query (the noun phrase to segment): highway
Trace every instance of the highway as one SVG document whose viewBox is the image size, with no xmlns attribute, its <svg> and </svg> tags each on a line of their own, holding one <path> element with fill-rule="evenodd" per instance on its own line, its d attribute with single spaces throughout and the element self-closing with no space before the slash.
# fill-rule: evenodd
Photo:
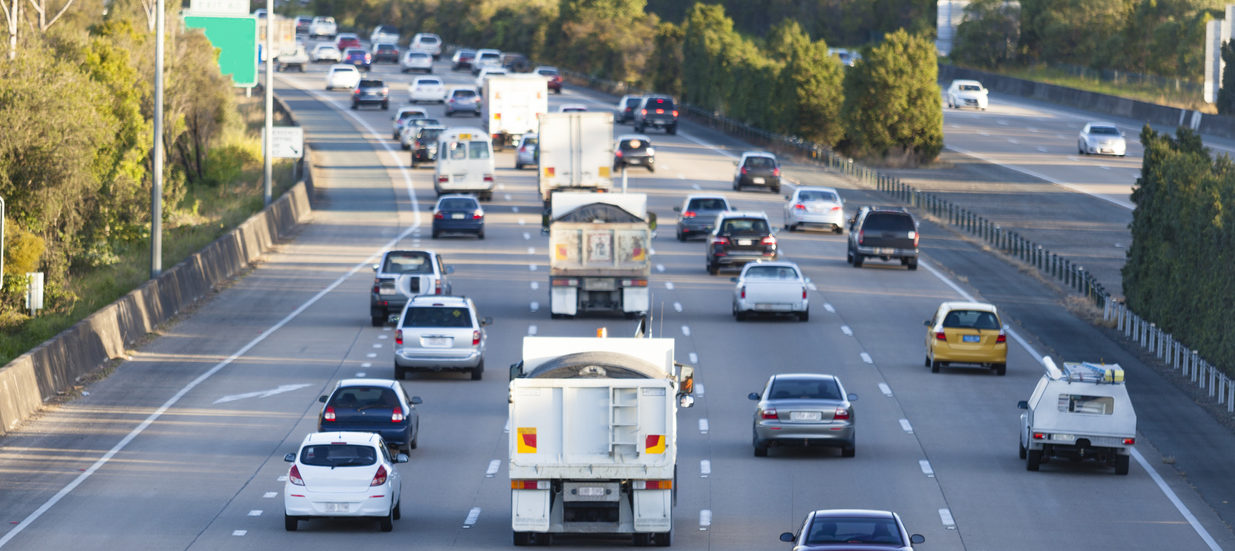
<svg viewBox="0 0 1235 551">
<path fill-rule="evenodd" d="M 280 74 L 275 87 L 304 128 L 316 162 L 313 221 L 247 274 L 140 346 L 105 379 L 0 442 L 0 547 L 11 549 L 302 549 L 367 548 L 494 549 L 512 546 L 506 465 L 506 366 L 518 360 L 523 335 L 590 335 L 601 325 L 617 336 L 633 332 L 635 323 L 617 318 L 549 319 L 546 258 L 534 170 L 515 171 L 512 152 L 497 154 L 499 190 L 487 205 L 487 239 L 428 238 L 432 168 L 408 169 L 408 154 L 390 139 L 390 117 L 406 100 L 408 76 L 389 64 L 373 67 L 391 86 L 391 110 L 351 110 L 347 91 L 324 91 L 322 64 L 303 74 Z M 1235 536 L 1215 505 L 1161 460 L 1174 452 L 1157 446 L 1204 432 L 1213 421 L 1098 330 L 1064 309 L 1049 288 L 947 230 L 924 222 L 922 270 L 876 261 L 857 271 L 845 263 L 845 237 L 823 232 L 779 233 L 785 257 L 800 264 L 814 283 L 811 321 L 762 320 L 738 323 L 729 315 L 730 280 L 705 273 L 702 243 L 675 241 L 672 208 L 694 190 L 725 193 L 740 209 L 765 210 L 778 222 L 783 197 L 759 191 L 731 192 L 732 163 L 747 145 L 687 122 L 674 137 L 650 131 L 658 156 L 656 173 L 631 170 L 629 190 L 646 193 L 662 224 L 653 245 L 653 327 L 658 335 L 676 338 L 677 361 L 697 365 L 697 405 L 679 413 L 679 475 L 673 546 L 682 549 L 785 549 L 777 534 L 794 530 L 812 508 L 887 508 L 900 513 L 910 531 L 927 537 L 919 549 L 1235 549 Z M 314 429 L 322 395 L 341 377 L 392 377 L 392 328 L 369 326 L 367 295 L 376 254 L 388 247 L 434 248 L 454 267 L 453 289 L 474 299 L 482 316 L 492 316 L 484 380 L 454 374 L 413 376 L 403 385 L 422 399 L 420 446 L 403 466 L 403 517 L 388 534 L 369 522 L 312 521 L 293 534 L 282 529 L 283 457 Z M 1017 401 L 1027 398 L 1041 372 L 1037 358 L 1050 352 L 1074 361 L 1095 350 L 1126 366 L 1142 423 L 1157 431 L 1137 438 L 1138 457 L 1126 478 L 1090 464 L 1051 463 L 1029 473 L 1016 455 Z M 832 451 L 774 449 L 768 458 L 753 458 L 749 434 L 753 404 L 745 398 L 775 372 L 832 372 L 856 395 L 857 456 L 847 459 Z M 923 322 L 941 301 L 973 298 L 997 303 L 1011 329 L 1008 375 L 956 368 L 935 375 L 923 366 Z M 1136 172 L 1139 147 L 1126 158 L 1103 161 L 1110 169 L 1051 167 L 1113 209 L 1127 192 L 1107 187 L 1095 174 Z M 835 186 L 853 207 L 887 200 L 812 166 L 790 165 L 786 173 L 803 184 Z M 1025 148 L 1059 147 L 1062 156 L 1076 131 L 1042 123 L 1037 134 L 1015 123 Z M 992 140 L 972 136 L 965 123 L 987 114 L 948 113 L 948 146 L 971 151 Z M 570 101 L 606 110 L 612 99 L 569 86 L 549 107 Z M 568 540 L 557 547 L 585 549 L 630 546 L 628 541 Z M 441 117 L 441 106 L 426 107 L 448 126 L 479 125 L 479 119 Z M 472 81 L 443 62 L 436 69 L 452 84 Z"/>
</svg>

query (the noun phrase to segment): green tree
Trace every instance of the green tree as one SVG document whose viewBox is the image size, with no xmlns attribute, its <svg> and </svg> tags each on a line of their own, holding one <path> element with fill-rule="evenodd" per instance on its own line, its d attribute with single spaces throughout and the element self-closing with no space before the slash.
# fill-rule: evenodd
<svg viewBox="0 0 1235 551">
<path fill-rule="evenodd" d="M 993 68 L 1017 60 L 1020 34 L 1020 21 L 1019 5 L 1009 3 L 1004 0 L 976 0 L 965 7 L 963 20 L 957 27 L 955 42 L 950 56 L 958 62 L 986 68 Z"/>
<path fill-rule="evenodd" d="M 1219 114 L 1228 115 L 1235 114 L 1235 41 L 1229 40 L 1221 46 L 1221 55 L 1224 66 L 1216 106 Z"/>
<path fill-rule="evenodd" d="M 843 69 L 838 59 L 828 54 L 827 44 L 821 40 L 813 42 L 796 21 L 786 20 L 772 30 L 768 52 L 772 57 L 786 60 L 774 87 L 781 92 L 770 103 L 780 108 L 775 130 L 829 146 L 835 145 L 843 135 L 843 128 L 838 114 L 843 101 Z"/>
<path fill-rule="evenodd" d="M 647 78 L 641 83 L 643 87 L 680 97 L 683 93 L 682 72 L 684 67 L 683 50 L 684 33 L 682 27 L 669 22 L 662 22 L 656 27 L 653 48 L 654 53 L 649 59 L 647 69 Z"/>
<path fill-rule="evenodd" d="M 902 30 L 887 35 L 883 43 L 865 51 L 862 60 L 846 71 L 844 82 L 844 101 L 841 112 L 850 152 L 857 156 L 877 158 L 894 163 L 927 163 L 936 158 L 943 145 L 942 110 L 937 79 L 938 70 L 933 41 L 923 36 L 909 34 Z"/>
</svg>

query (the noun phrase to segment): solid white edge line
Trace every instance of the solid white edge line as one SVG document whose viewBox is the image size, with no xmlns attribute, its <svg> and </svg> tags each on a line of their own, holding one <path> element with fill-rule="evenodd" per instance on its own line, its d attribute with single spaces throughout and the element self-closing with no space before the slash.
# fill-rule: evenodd
<svg viewBox="0 0 1235 551">
<path fill-rule="evenodd" d="M 1201 538 L 1214 551 L 1220 551 L 1221 548 L 1191 512 L 1165 482 L 1161 477 L 1136 449 L 1132 448 L 1131 454 L 1146 471 L 1162 492 L 1175 507 Z M 969 301 L 976 301 L 976 299 L 966 292 L 935 268 L 928 262 L 920 261 L 920 265 L 925 267 L 931 274 L 954 290 L 958 294 Z M 1016 331 L 1005 328 L 1005 333 L 1011 337 L 1041 364 L 1043 357 L 1023 339 Z"/>
<path fill-rule="evenodd" d="M 0 547 L 4 546 L 107 463 L 189 392 L 246 353 L 306 310 L 357 272 L 371 265 L 373 260 L 418 229 L 421 223 L 419 203 L 416 199 L 410 175 L 384 137 L 350 111 L 339 108 L 333 101 L 324 100 L 318 92 L 300 88 L 325 104 L 333 106 L 343 114 L 348 116 L 374 135 L 381 136 L 378 141 L 396 160 L 396 164 L 403 176 L 415 218 L 411 226 L 389 241 L 378 251 L 355 266 L 294 310 L 229 356 L 184 386 L 90 466 L 0 538 Z"/>
</svg>

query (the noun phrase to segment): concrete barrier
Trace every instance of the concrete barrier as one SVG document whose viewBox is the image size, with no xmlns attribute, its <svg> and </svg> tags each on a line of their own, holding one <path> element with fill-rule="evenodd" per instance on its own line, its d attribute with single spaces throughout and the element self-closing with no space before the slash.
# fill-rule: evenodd
<svg viewBox="0 0 1235 551">
<path fill-rule="evenodd" d="M 124 356 L 126 348 L 184 309 L 207 295 L 217 286 L 236 276 L 278 242 L 284 239 L 311 214 L 309 183 L 302 180 L 263 210 L 195 254 L 52 338 L 0 368 L 0 436 L 6 434 L 40 409 L 46 401 L 76 384 L 80 377 L 96 369 L 109 360 Z"/>
</svg>

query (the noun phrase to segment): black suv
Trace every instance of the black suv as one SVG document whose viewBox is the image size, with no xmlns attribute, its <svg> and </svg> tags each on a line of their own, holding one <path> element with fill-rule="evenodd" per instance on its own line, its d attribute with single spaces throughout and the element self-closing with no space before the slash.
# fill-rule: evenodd
<svg viewBox="0 0 1235 551">
<path fill-rule="evenodd" d="M 630 165 L 641 165 L 646 167 L 650 172 L 654 172 L 655 158 L 655 151 L 648 136 L 641 135 L 623 135 L 618 138 L 613 167 L 615 171 Z"/>
<path fill-rule="evenodd" d="M 389 90 L 382 80 L 374 79 L 362 79 L 353 92 L 351 108 L 354 110 L 365 104 L 373 104 L 380 105 L 383 110 L 388 110 L 389 106 Z"/>
<path fill-rule="evenodd" d="M 737 169 L 734 176 L 733 189 L 738 192 L 744 187 L 748 186 L 765 187 L 774 193 L 779 193 L 781 173 L 778 161 L 773 154 L 764 152 L 745 152 L 737 164 Z"/>
<path fill-rule="evenodd" d="M 741 212 L 727 211 L 717 215 L 715 226 L 707 240 L 706 255 L 708 273 L 715 275 L 722 266 L 741 266 L 748 262 L 760 260 L 775 260 L 778 256 L 776 237 L 772 233 L 771 226 L 765 214 L 761 212 Z"/>
<path fill-rule="evenodd" d="M 910 270 L 916 270 L 918 266 L 918 249 L 919 239 L 918 224 L 911 214 L 901 207 L 864 206 L 850 219 L 847 255 L 847 261 L 855 267 L 861 267 L 865 259 L 877 257 L 886 261 L 895 258 Z"/>
<path fill-rule="evenodd" d="M 384 61 L 394 63 L 399 63 L 399 51 L 396 45 L 385 43 L 374 45 L 371 58 L 372 63 L 378 63 Z"/>
<path fill-rule="evenodd" d="M 676 134 L 678 118 L 678 111 L 672 98 L 667 96 L 646 96 L 634 113 L 634 132 L 642 133 L 648 127 L 661 128 L 671 135 Z"/>
</svg>

